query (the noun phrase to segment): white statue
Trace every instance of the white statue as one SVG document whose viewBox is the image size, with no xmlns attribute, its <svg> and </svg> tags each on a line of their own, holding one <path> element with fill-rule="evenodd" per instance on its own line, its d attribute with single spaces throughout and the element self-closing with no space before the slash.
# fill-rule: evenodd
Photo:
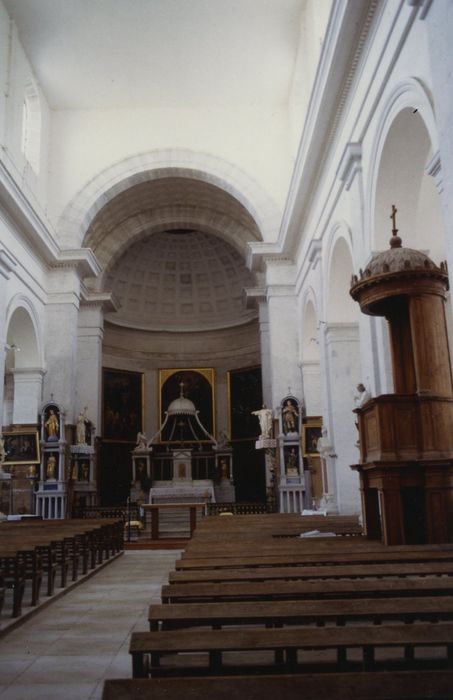
<svg viewBox="0 0 453 700">
<path fill-rule="evenodd" d="M 356 408 L 361 408 L 365 403 L 371 399 L 371 394 L 366 388 L 363 383 L 359 383 L 356 388 L 357 392 L 354 397 L 354 401 Z"/>
<path fill-rule="evenodd" d="M 220 430 L 218 436 L 217 444 L 217 448 L 225 448 L 230 446 L 230 442 L 229 441 L 228 436 L 225 430 Z"/>
<path fill-rule="evenodd" d="M 143 432 L 139 431 L 137 434 L 136 443 L 136 445 L 134 449 L 136 451 L 146 451 L 148 448 L 148 440 L 146 434 Z"/>
<path fill-rule="evenodd" d="M 318 439 L 316 447 L 319 454 L 321 458 L 325 460 L 329 457 L 333 456 L 333 448 L 327 435 L 327 429 L 323 426 L 321 433 L 321 437 Z"/>
<path fill-rule="evenodd" d="M 86 445 L 86 426 L 88 422 L 87 413 L 87 408 L 86 406 L 82 412 L 81 410 L 77 418 L 76 433 L 76 444 L 81 445 Z"/>
<path fill-rule="evenodd" d="M 263 406 L 260 410 L 252 412 L 252 415 L 258 416 L 261 431 L 260 438 L 271 438 L 272 434 L 273 422 L 273 413 L 271 409 L 267 408 L 264 403 Z"/>
</svg>

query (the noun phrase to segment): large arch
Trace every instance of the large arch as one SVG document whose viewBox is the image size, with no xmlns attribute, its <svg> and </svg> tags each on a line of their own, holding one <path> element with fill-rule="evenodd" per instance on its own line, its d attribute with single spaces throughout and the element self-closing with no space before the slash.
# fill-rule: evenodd
<svg viewBox="0 0 453 700">
<path fill-rule="evenodd" d="M 13 363 L 8 359 L 9 367 L 22 368 L 28 367 L 39 368 L 43 368 L 43 355 L 41 333 L 38 316 L 33 306 L 27 298 L 21 294 L 12 298 L 8 306 L 6 316 L 6 326 L 7 330 L 6 337 L 9 348 L 9 352 L 13 351 L 15 355 L 15 359 Z"/>
<path fill-rule="evenodd" d="M 300 341 L 300 351 L 301 355 L 300 362 L 302 377 L 305 406 L 307 415 L 320 415 L 322 412 L 322 404 L 321 397 L 322 393 L 321 378 L 319 326 L 319 320 L 317 310 L 317 301 L 313 289 L 309 288 L 304 296 L 302 300 L 302 333 Z"/>
<path fill-rule="evenodd" d="M 67 246 L 81 246 L 86 232 L 98 212 L 115 197 L 126 190 L 140 183 L 172 176 L 197 180 L 215 185 L 235 198 L 246 210 L 254 220 L 264 239 L 268 240 L 274 238 L 280 222 L 281 212 L 275 203 L 256 181 L 231 163 L 210 154 L 194 152 L 188 149 L 158 149 L 145 153 L 135 155 L 114 164 L 100 173 L 85 185 L 65 208 L 59 219 L 57 230 L 61 243 Z"/>
<path fill-rule="evenodd" d="M 338 222 L 333 227 L 327 240 L 323 279 L 324 283 L 324 322 L 329 323 L 336 323 L 355 322 L 358 317 L 357 305 L 353 302 L 349 294 L 350 283 L 353 270 L 352 234 L 345 222 Z"/>
<path fill-rule="evenodd" d="M 37 422 L 39 407 L 41 403 L 43 368 L 42 342 L 40 327 L 35 309 L 28 299 L 22 295 L 18 295 L 11 300 L 7 310 L 6 324 L 5 390 L 4 395 L 3 420 L 5 424 L 15 423 L 26 424 L 33 424 Z"/>
<path fill-rule="evenodd" d="M 438 150 L 438 138 L 431 96 L 419 80 L 409 78 L 395 86 L 386 99 L 380 114 L 376 115 L 378 126 L 371 149 L 370 168 L 365 197 L 368 207 L 365 217 L 368 250 L 378 250 L 387 248 L 391 232 L 390 205 L 395 204 L 398 209 L 397 225 L 404 245 L 426 249 L 435 257 L 443 254 L 443 247 L 440 204 L 433 179 L 427 172 L 427 163 Z"/>
</svg>

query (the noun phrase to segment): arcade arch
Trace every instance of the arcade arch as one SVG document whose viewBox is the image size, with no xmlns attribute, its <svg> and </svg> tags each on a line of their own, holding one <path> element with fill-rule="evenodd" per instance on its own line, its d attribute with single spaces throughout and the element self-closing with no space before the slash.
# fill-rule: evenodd
<svg viewBox="0 0 453 700">
<path fill-rule="evenodd" d="M 17 298 L 12 301 L 7 318 L 6 350 L 5 367 L 5 383 L 3 424 L 20 423 L 18 424 L 36 423 L 41 401 L 43 372 L 41 347 L 39 329 L 33 308 L 25 299 Z"/>
</svg>

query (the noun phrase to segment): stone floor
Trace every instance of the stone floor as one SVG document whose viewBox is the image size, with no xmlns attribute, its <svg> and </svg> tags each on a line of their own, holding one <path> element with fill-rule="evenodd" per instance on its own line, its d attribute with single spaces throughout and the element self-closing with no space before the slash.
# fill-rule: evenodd
<svg viewBox="0 0 453 700">
<path fill-rule="evenodd" d="M 130 632 L 148 630 L 147 609 L 150 602 L 160 602 L 160 590 L 180 553 L 176 551 L 138 551 L 126 552 L 87 581 L 54 602 L 0 640 L 0 700 L 84 700 L 101 698 L 104 678 L 131 677 L 131 661 L 128 651 Z"/>
</svg>

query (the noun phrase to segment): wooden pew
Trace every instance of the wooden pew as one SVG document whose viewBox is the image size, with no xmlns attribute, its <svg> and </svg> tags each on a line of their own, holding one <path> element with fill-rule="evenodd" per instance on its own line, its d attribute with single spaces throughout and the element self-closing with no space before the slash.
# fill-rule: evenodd
<svg viewBox="0 0 453 700">
<path fill-rule="evenodd" d="M 317 581 L 283 581 L 232 583 L 218 583 L 172 584 L 163 586 L 161 592 L 162 604 L 174 603 L 244 601 L 265 600 L 296 600 L 314 598 L 340 598 L 392 597 L 453 595 L 453 577 L 426 577 L 418 579 L 407 578 L 401 579 L 364 579 Z"/>
<path fill-rule="evenodd" d="M 398 562 L 426 562 L 453 561 L 453 550 L 422 551 L 422 550 L 394 551 L 393 547 L 387 549 L 368 552 L 363 550 L 340 553 L 336 552 L 320 554 L 320 553 L 311 554 L 305 550 L 298 554 L 266 554 L 262 555 L 258 553 L 246 556 L 238 552 L 236 556 L 227 557 L 219 556 L 192 558 L 183 558 L 175 562 L 175 569 L 180 570 L 201 569 L 244 568 L 278 566 L 303 566 L 343 564 L 372 564 Z"/>
<path fill-rule="evenodd" d="M 231 625 L 277 626 L 314 624 L 321 625 L 332 623 L 338 625 L 350 624 L 358 621 L 373 624 L 380 624 L 387 621 L 394 620 L 408 623 L 417 620 L 430 621 L 453 620 L 453 596 L 436 596 L 434 597 L 382 598 L 350 598 L 306 600 L 256 600 L 252 606 L 247 602 L 233 602 L 155 604 L 150 605 L 148 615 L 151 630 L 164 629 L 180 629 L 186 627 L 207 627 L 218 628 Z"/>
<path fill-rule="evenodd" d="M 132 634 L 129 650 L 132 656 L 133 677 L 139 678 L 162 675 L 219 675 L 231 673 L 300 673 L 323 669 L 331 671 L 348 670 L 377 670 L 383 667 L 401 666 L 401 662 L 377 661 L 374 652 L 385 647 L 398 647 L 404 650 L 404 668 L 447 667 L 453 665 L 453 625 L 447 623 L 439 625 L 427 624 L 368 627 L 347 627 L 336 629 L 334 635 L 331 628 L 204 630 L 206 631 L 180 630 L 176 632 L 136 632 Z M 299 657 L 312 650 L 323 652 L 334 650 L 335 660 L 314 663 Z M 442 658 L 422 660 L 419 656 L 414 662 L 414 651 L 420 647 L 433 647 L 444 653 Z M 244 652 L 266 652 L 272 652 L 274 658 L 266 658 L 265 662 L 244 656 Z M 362 660 L 356 663 L 347 659 L 347 650 L 358 649 L 362 651 Z M 222 656 L 227 652 L 240 652 L 239 659 L 229 661 Z M 196 665 L 192 664 L 185 654 L 196 654 Z M 150 664 L 148 669 L 143 658 L 150 654 Z M 160 661 L 169 654 L 175 654 L 176 658 L 165 658 L 165 665 Z"/>
<path fill-rule="evenodd" d="M 363 579 L 368 578 L 379 579 L 385 577 L 394 577 L 405 578 L 409 576 L 453 576 L 453 562 L 421 562 L 348 565 L 322 566 L 307 566 L 264 567 L 236 569 L 193 569 L 169 572 L 169 582 L 177 584 L 196 583 L 222 583 L 255 581 L 294 580 Z"/>
<path fill-rule="evenodd" d="M 304 673 L 303 678 L 297 675 L 213 677 L 187 678 L 120 679 L 105 681 L 102 700 L 201 700 L 207 698 L 211 700 L 274 700 L 277 696 L 289 700 L 318 700 L 322 698 L 341 700 L 415 700 L 444 700 L 452 696 L 453 680 L 453 671 L 447 669 L 424 671 L 400 671 L 386 672 L 376 671 L 371 674 L 350 672 L 317 674 Z"/>
<path fill-rule="evenodd" d="M 31 583 L 31 597 L 30 606 L 38 605 L 43 572 L 42 563 L 42 557 L 39 549 L 30 543 L 20 545 L 16 545 L 8 542 L 0 546 L 0 568 L 2 568 L 2 564 L 1 560 L 10 557 L 15 557 L 19 552 L 23 559 L 23 574 L 25 581 L 29 580 Z M 8 577 L 10 579 L 11 587 L 15 587 L 14 576 L 9 574 Z"/>
<path fill-rule="evenodd" d="M 187 546 L 181 558 L 203 558 L 220 555 L 224 558 L 241 555 L 245 557 L 256 555 L 257 549 L 261 555 L 286 554 L 290 555 L 311 554 L 347 554 L 351 551 L 355 554 L 360 552 L 371 553 L 386 552 L 388 548 L 376 541 L 368 541 L 363 538 L 350 538 L 346 540 L 334 538 L 292 539 L 258 538 L 250 538 L 244 541 L 224 541 L 220 538 L 216 543 L 199 541 Z M 433 554 L 441 552 L 453 554 L 453 544 L 433 544 L 429 545 L 398 545 L 392 546 L 392 551 L 404 553 L 426 553 Z"/>
<path fill-rule="evenodd" d="M 22 552 L 18 551 L 10 552 L 2 552 L 0 549 L 0 568 L 6 587 L 13 589 L 13 596 L 12 617 L 17 617 L 21 615 L 22 609 L 22 603 L 25 587 L 25 558 Z"/>
<path fill-rule="evenodd" d="M 70 570 L 72 581 L 77 579 L 81 558 L 83 573 L 86 573 L 89 562 L 92 567 L 123 547 L 123 523 L 115 519 L 101 519 L 96 521 L 85 520 L 73 521 L 51 521 L 33 520 L 24 522 L 0 522 L 0 573 L 4 578 L 7 586 L 14 589 L 12 615 L 17 618 L 21 613 L 26 578 L 31 581 L 31 605 L 38 604 L 43 568 L 47 575 L 47 595 L 53 595 L 57 568 L 60 568 L 61 586 L 65 588 Z"/>
</svg>

